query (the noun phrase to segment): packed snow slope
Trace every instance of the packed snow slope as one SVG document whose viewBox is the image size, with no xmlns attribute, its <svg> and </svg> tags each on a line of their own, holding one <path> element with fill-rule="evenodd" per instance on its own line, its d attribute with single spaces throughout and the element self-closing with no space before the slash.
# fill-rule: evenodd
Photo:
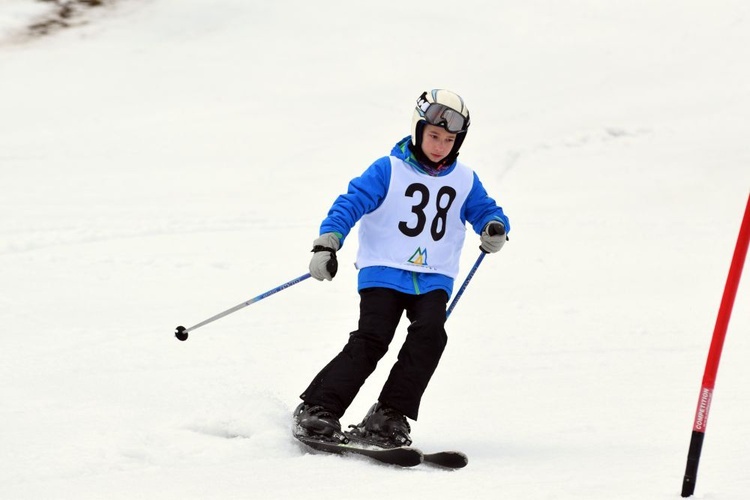
<svg viewBox="0 0 750 500">
<path fill-rule="evenodd" d="M 38 12 L 23 0 L 3 0 L 0 14 L 0 498 L 11 499 L 462 498 L 532 500 L 678 499 L 704 364 L 750 185 L 750 6 L 743 0 L 602 2 L 582 0 L 415 2 L 134 0 L 95 10 L 86 24 L 42 38 L 27 40 L 18 33 Z M 357 459 L 311 454 L 290 437 L 290 414 L 309 379 L 342 347 L 357 321 L 355 236 L 341 249 L 341 271 L 332 283 L 308 280 L 193 332 L 185 343 L 172 336 L 176 325 L 190 326 L 307 272 L 312 241 L 329 206 L 350 180 L 408 133 L 417 95 L 433 87 L 454 89 L 467 100 L 473 123 L 461 154 L 512 219 L 511 240 L 500 253 L 486 258 L 448 321 L 450 342 L 412 429 L 415 444 L 428 451 L 458 447 L 471 457 L 466 470 L 397 469 Z M 744 276 L 729 327 L 694 498 L 743 500 L 750 489 L 750 278 Z M 342 421 L 356 423 L 375 400 L 406 331 L 402 324 L 392 348 Z M 478 237 L 469 232 L 462 262 L 462 278 L 478 255 Z"/>
</svg>

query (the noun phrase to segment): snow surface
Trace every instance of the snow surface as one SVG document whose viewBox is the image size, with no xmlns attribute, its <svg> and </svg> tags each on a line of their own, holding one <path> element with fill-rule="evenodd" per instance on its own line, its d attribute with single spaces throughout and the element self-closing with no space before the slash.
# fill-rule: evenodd
<svg viewBox="0 0 750 500">
<path fill-rule="evenodd" d="M 679 499 L 692 422 L 711 335 L 750 186 L 750 6 L 744 0 L 599 2 L 591 0 L 420 2 L 130 0 L 92 14 L 91 23 L 26 42 L 17 32 L 41 10 L 29 0 L 1 0 L 0 13 L 0 499 L 202 498 Z M 486 258 L 449 321 L 449 347 L 425 397 L 412 437 L 425 451 L 457 447 L 471 456 L 468 468 L 456 472 L 376 466 L 363 459 L 313 455 L 290 438 L 289 416 L 310 378 L 342 347 L 357 318 L 353 237 L 341 251 L 341 274 L 331 283 L 308 280 L 196 331 L 183 344 L 173 337 L 175 325 L 189 326 L 307 272 L 310 244 L 331 202 L 350 180 L 409 132 L 412 107 L 420 92 L 437 86 L 461 92 L 472 111 L 472 129 L 461 153 L 513 220 L 511 240 L 499 254 Z M 750 281 L 742 281 L 726 341 L 694 499 L 747 499 L 750 491 Z M 342 421 L 358 422 L 378 393 L 406 330 L 403 324 L 391 350 Z M 479 254 L 471 234 L 462 261 L 463 276 Z"/>
</svg>

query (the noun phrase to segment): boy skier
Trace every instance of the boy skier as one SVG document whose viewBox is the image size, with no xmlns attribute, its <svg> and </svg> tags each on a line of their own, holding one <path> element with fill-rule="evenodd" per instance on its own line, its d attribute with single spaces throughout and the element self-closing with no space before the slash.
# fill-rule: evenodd
<svg viewBox="0 0 750 500">
<path fill-rule="evenodd" d="M 410 323 L 406 338 L 378 399 L 358 426 L 353 426 L 353 434 L 386 447 L 411 445 L 409 419 L 417 420 L 420 401 L 446 345 L 446 306 L 453 289 L 468 221 L 480 238 L 481 250 L 490 253 L 498 252 L 505 243 L 511 224 L 502 209 L 489 197 L 477 175 L 456 159 L 470 124 L 469 112 L 460 96 L 448 90 L 436 89 L 420 95 L 413 115 L 411 135 L 398 142 L 388 156 L 378 159 L 360 176 L 350 181 L 347 192 L 336 199 L 320 228 L 320 236 L 314 241 L 309 273 L 319 281 L 333 279 L 337 268 L 336 253 L 342 246 L 351 229 L 359 222 L 359 245 L 356 261 L 360 307 L 358 329 L 351 333 L 343 350 L 318 373 L 300 397 L 303 401 L 294 412 L 295 432 L 327 441 L 348 442 L 339 421 L 378 362 L 385 355 L 404 311 Z"/>
</svg>

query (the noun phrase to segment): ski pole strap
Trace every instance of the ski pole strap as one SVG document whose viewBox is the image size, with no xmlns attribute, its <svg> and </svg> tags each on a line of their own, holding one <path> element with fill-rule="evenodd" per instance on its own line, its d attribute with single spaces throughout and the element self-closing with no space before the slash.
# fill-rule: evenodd
<svg viewBox="0 0 750 500">
<path fill-rule="evenodd" d="M 323 251 L 327 251 L 331 253 L 333 255 L 335 255 L 336 251 L 335 249 L 321 245 L 315 245 L 312 250 L 313 253 L 315 253 Z"/>
</svg>

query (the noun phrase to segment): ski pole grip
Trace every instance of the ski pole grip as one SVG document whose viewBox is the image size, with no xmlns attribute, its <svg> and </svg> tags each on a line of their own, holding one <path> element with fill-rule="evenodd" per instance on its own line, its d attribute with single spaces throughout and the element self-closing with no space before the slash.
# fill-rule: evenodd
<svg viewBox="0 0 750 500">
<path fill-rule="evenodd" d="M 491 224 L 488 228 L 488 233 L 490 236 L 501 235 L 505 234 L 505 230 L 504 225 L 500 224 L 500 228 L 496 227 L 499 225 L 495 224 Z"/>
<path fill-rule="evenodd" d="M 338 268 L 338 263 L 335 251 L 332 251 L 330 260 L 326 263 L 326 268 L 329 273 L 332 279 L 336 275 Z"/>
</svg>

